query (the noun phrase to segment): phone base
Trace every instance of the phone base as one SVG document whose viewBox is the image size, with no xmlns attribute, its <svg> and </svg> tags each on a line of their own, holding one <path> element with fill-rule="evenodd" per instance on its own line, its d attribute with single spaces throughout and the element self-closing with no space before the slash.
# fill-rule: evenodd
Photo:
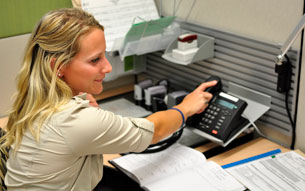
<svg viewBox="0 0 305 191">
<path fill-rule="evenodd" d="M 211 141 L 216 143 L 224 147 L 225 147 L 235 139 L 251 125 L 251 123 L 246 119 L 242 117 L 241 117 L 237 125 L 232 131 L 226 140 L 222 140 L 207 133 L 198 129 L 191 127 L 187 127 L 190 129 L 195 133 L 204 137 L 210 140 Z"/>
</svg>

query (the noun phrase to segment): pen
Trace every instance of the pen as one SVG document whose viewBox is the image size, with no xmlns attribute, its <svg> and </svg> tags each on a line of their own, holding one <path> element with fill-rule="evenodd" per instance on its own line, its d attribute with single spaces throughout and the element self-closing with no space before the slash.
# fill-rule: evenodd
<svg viewBox="0 0 305 191">
<path fill-rule="evenodd" d="M 229 168 L 234 166 L 242 164 L 256 160 L 269 156 L 282 152 L 281 151 L 280 149 L 277 149 L 261 154 L 251 157 L 244 159 L 231 163 L 227 164 L 222 166 L 223 169 Z"/>
</svg>

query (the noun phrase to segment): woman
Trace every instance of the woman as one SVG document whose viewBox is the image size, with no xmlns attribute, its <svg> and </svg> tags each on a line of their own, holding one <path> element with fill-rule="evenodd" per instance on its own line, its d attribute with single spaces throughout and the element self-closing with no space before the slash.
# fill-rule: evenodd
<svg viewBox="0 0 305 191">
<path fill-rule="evenodd" d="M 208 87 L 213 86 L 216 82 L 203 83 L 195 90 L 184 98 L 182 103 L 169 110 L 155 113 L 145 118 L 123 118 L 100 108 L 91 94 L 100 94 L 103 89 L 102 81 L 107 73 L 111 72 L 112 68 L 105 56 L 106 45 L 103 28 L 91 15 L 78 9 L 61 9 L 47 13 L 41 20 L 32 34 L 27 47 L 22 67 L 18 77 L 18 92 L 7 126 L 7 133 L 0 142 L 5 141 L 2 147 L 11 146 L 5 180 L 8 190 L 93 190 L 103 177 L 103 154 L 113 153 L 138 152 L 145 150 L 149 144 L 155 143 L 175 132 L 188 117 L 205 109 L 212 95 L 203 91 Z"/>
</svg>

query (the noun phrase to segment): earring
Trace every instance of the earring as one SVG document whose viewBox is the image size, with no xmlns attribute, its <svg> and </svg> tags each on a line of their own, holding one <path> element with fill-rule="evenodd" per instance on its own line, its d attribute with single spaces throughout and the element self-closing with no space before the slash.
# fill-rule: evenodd
<svg viewBox="0 0 305 191">
<path fill-rule="evenodd" d="M 62 77 L 60 73 L 57 74 L 57 75 L 59 78 Z"/>
</svg>

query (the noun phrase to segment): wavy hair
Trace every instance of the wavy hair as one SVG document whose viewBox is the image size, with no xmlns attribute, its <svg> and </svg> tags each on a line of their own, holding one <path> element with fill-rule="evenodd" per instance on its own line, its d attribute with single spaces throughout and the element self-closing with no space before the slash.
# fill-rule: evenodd
<svg viewBox="0 0 305 191">
<path fill-rule="evenodd" d="M 71 8 L 65 8 L 49 12 L 39 21 L 30 38 L 24 56 L 22 67 L 17 77 L 18 82 L 17 87 L 17 92 L 13 106 L 9 115 L 9 119 L 6 127 L 7 133 L 0 139 L 1 147 L 9 147 L 13 144 L 15 144 L 14 152 L 18 149 L 25 131 L 29 130 L 38 142 L 39 140 L 39 133 L 43 123 L 53 114 L 59 111 L 62 106 L 68 103 L 72 96 L 72 92 L 70 88 L 64 81 L 57 77 L 57 73 L 63 66 L 68 64 L 71 60 L 80 50 L 80 45 L 81 37 L 93 28 L 97 28 L 104 30 L 103 26 L 96 21 L 93 16 L 79 9 Z"/>
</svg>

